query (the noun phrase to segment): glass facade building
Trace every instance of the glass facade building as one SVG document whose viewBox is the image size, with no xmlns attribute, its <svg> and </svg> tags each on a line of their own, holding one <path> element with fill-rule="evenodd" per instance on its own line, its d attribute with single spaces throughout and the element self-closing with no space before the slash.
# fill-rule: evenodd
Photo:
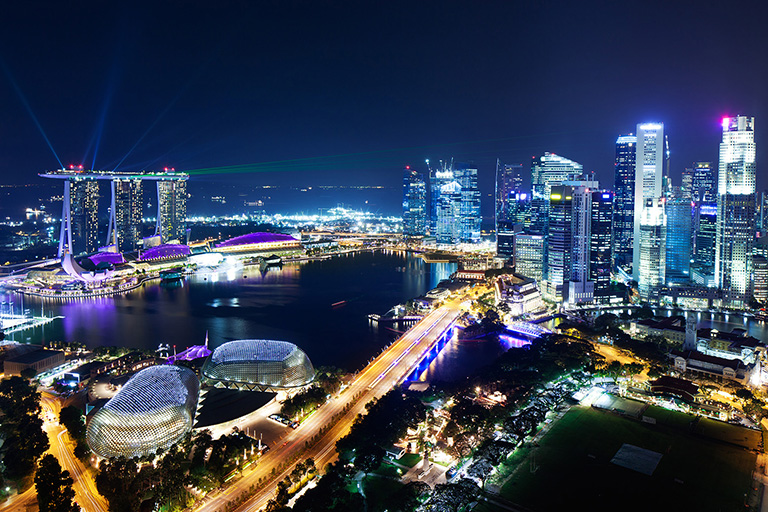
<svg viewBox="0 0 768 512">
<path fill-rule="evenodd" d="M 632 259 L 632 253 L 634 230 L 634 210 L 635 166 L 637 136 L 630 134 L 619 136 L 616 142 L 615 167 L 615 200 L 613 230 L 614 258 L 617 265 L 628 265 Z"/>
<path fill-rule="evenodd" d="M 426 183 L 422 174 L 413 169 L 409 165 L 404 168 L 403 181 L 403 235 L 407 237 L 422 236 L 426 234 L 427 230 L 427 194 Z"/>
<path fill-rule="evenodd" d="M 692 219 L 692 204 L 690 198 L 680 197 L 668 199 L 666 206 L 667 222 L 666 259 L 666 284 L 684 284 L 689 282 L 690 276 Z"/>
<path fill-rule="evenodd" d="M 532 186 L 531 213 L 531 222 L 530 231 L 541 234 L 548 234 L 548 228 L 550 197 L 552 185 L 559 185 L 566 181 L 573 181 L 582 178 L 583 166 L 576 162 L 547 151 L 543 156 L 533 158 L 531 174 Z"/>
<path fill-rule="evenodd" d="M 193 426 L 199 395 L 199 382 L 194 372 L 187 368 L 170 365 L 149 367 L 136 373 L 93 417 L 87 426 L 86 439 L 91 449 L 97 454 L 106 458 L 123 456 L 129 458 L 146 456 L 168 448 L 181 439 Z"/>
<path fill-rule="evenodd" d="M 311 362 L 305 353 L 292 343 L 272 340 L 256 340 L 250 339 L 227 342 L 216 348 L 203 365 L 202 372 L 204 379 L 219 387 L 226 387 L 253 390 L 270 390 L 302 387 L 312 382 L 315 372 Z"/>
<path fill-rule="evenodd" d="M 745 307 L 752 293 L 751 287 L 752 275 L 752 254 L 756 231 L 756 185 L 756 150 L 754 138 L 754 117 L 739 116 L 723 119 L 722 124 L 723 135 L 720 146 L 717 200 L 717 220 L 715 258 L 715 285 L 723 290 L 723 306 Z"/>
<path fill-rule="evenodd" d="M 514 238 L 514 253 L 515 273 L 527 277 L 534 279 L 539 283 L 542 281 L 543 277 L 546 237 L 542 235 L 522 234 L 517 234 Z"/>
<path fill-rule="evenodd" d="M 184 241 L 185 239 L 187 208 L 187 186 L 186 179 L 169 179 L 157 181 L 158 205 L 159 214 L 157 220 L 156 234 L 161 236 L 162 244 L 173 240 Z"/>
</svg>

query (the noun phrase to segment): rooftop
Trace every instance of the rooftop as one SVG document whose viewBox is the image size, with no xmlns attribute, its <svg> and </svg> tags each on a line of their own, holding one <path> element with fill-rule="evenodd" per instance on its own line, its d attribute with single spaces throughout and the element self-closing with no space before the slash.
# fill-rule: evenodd
<svg viewBox="0 0 768 512">
<path fill-rule="evenodd" d="M 60 351 L 49 350 L 45 349 L 40 349 L 38 350 L 32 351 L 6 360 L 6 362 L 10 362 L 24 364 L 33 364 L 59 354 L 63 357 L 64 353 Z"/>
<path fill-rule="evenodd" d="M 257 232 L 239 236 L 220 243 L 215 247 L 227 247 L 265 243 L 286 242 L 297 242 L 299 241 L 292 236 L 280 233 Z"/>
</svg>

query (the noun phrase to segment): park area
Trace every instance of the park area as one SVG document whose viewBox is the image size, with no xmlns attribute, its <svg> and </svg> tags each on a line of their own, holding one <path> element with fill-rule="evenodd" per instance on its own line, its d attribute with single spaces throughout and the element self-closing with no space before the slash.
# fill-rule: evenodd
<svg viewBox="0 0 768 512">
<path fill-rule="evenodd" d="M 689 510 L 714 511 L 745 510 L 745 505 L 755 499 L 751 476 L 756 460 L 756 450 L 760 444 L 761 433 L 724 423 L 649 406 L 644 413 L 647 421 L 656 422 L 651 424 L 593 408 L 576 406 L 555 423 L 550 430 L 529 447 L 518 449 L 500 471 L 513 474 L 501 488 L 501 497 L 534 511 L 575 509 L 590 510 Z M 639 461 L 633 470 L 633 458 L 648 457 L 649 465 Z"/>
</svg>

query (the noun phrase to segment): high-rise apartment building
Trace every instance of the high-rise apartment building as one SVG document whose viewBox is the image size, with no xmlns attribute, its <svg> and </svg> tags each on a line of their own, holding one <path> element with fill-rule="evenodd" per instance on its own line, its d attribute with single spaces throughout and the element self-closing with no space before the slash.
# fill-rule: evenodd
<svg viewBox="0 0 768 512">
<path fill-rule="evenodd" d="M 632 251 L 634 235 L 634 217 L 635 205 L 634 201 L 635 185 L 635 167 L 637 136 L 630 134 L 618 137 L 616 144 L 615 167 L 615 200 L 613 230 L 613 252 L 615 263 L 622 266 L 630 264 L 632 260 Z"/>
<path fill-rule="evenodd" d="M 143 188 L 141 178 L 116 178 L 111 181 L 112 193 L 112 203 L 110 209 L 110 218 L 108 244 L 115 244 L 119 252 L 135 251 L 143 235 Z"/>
<path fill-rule="evenodd" d="M 637 136 L 635 166 L 634 218 L 633 235 L 633 278 L 639 285 L 641 297 L 645 300 L 656 297 L 658 291 L 649 287 L 664 286 L 665 260 L 666 215 L 665 211 L 663 180 L 668 151 L 663 123 L 637 124 Z M 657 258 L 652 261 L 642 261 L 643 258 Z M 647 235 L 647 240 L 640 239 Z"/>
<path fill-rule="evenodd" d="M 413 237 L 426 235 L 427 230 L 427 188 L 423 175 L 410 167 L 406 165 L 403 175 L 403 235 L 406 237 Z"/>
<path fill-rule="evenodd" d="M 547 151 L 543 156 L 533 158 L 531 174 L 532 184 L 531 219 L 530 231 L 547 235 L 548 225 L 550 198 L 552 186 L 561 184 L 566 181 L 573 181 L 582 178 L 583 166 L 576 162 Z"/>
<path fill-rule="evenodd" d="M 173 240 L 183 241 L 185 239 L 186 225 L 186 213 L 187 193 L 186 178 L 182 179 L 170 179 L 157 181 L 158 207 L 159 214 L 157 220 L 156 235 L 160 235 L 162 242 L 166 243 Z"/>
<path fill-rule="evenodd" d="M 754 244 L 756 229 L 755 185 L 756 169 L 756 151 L 754 137 L 754 117 L 737 116 L 723 119 L 722 124 L 723 133 L 720 147 L 717 198 L 718 215 L 717 220 L 715 258 L 715 285 L 723 291 L 723 304 L 732 307 L 744 307 L 751 296 L 752 262 L 752 249 Z"/>
<path fill-rule="evenodd" d="M 73 255 L 95 252 L 98 248 L 98 208 L 99 188 L 98 183 L 95 179 L 74 177 L 65 182 L 64 210 L 65 214 L 70 216 L 69 222 L 70 232 L 66 235 L 62 229 L 62 240 L 60 240 L 60 256 L 62 251 L 62 243 L 68 244 Z M 67 237 L 71 238 L 65 241 Z"/>
</svg>

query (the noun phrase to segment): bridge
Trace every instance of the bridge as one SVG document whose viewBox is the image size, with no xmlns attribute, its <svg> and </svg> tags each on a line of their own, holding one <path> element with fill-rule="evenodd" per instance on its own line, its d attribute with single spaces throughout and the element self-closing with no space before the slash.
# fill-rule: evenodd
<svg viewBox="0 0 768 512">
<path fill-rule="evenodd" d="M 275 492 L 276 484 L 289 474 L 294 467 L 280 468 L 282 462 L 299 455 L 303 458 L 312 457 L 319 468 L 336 459 L 335 442 L 348 433 L 358 414 L 365 413 L 365 404 L 382 396 L 398 383 L 403 381 L 453 326 L 460 313 L 460 301 L 453 301 L 433 311 L 376 357 L 359 373 L 348 387 L 339 397 L 330 400 L 302 423 L 298 429 L 290 431 L 284 439 L 284 445 L 273 449 L 261 457 L 257 465 L 244 471 L 244 477 L 233 483 L 221 493 L 207 497 L 206 502 L 194 510 L 211 512 L 220 510 L 238 496 L 251 493 L 251 486 L 259 486 L 259 480 L 265 482 L 254 494 L 234 510 L 238 511 L 262 509 Z M 305 446 L 316 434 L 320 439 L 310 447 Z"/>
</svg>

